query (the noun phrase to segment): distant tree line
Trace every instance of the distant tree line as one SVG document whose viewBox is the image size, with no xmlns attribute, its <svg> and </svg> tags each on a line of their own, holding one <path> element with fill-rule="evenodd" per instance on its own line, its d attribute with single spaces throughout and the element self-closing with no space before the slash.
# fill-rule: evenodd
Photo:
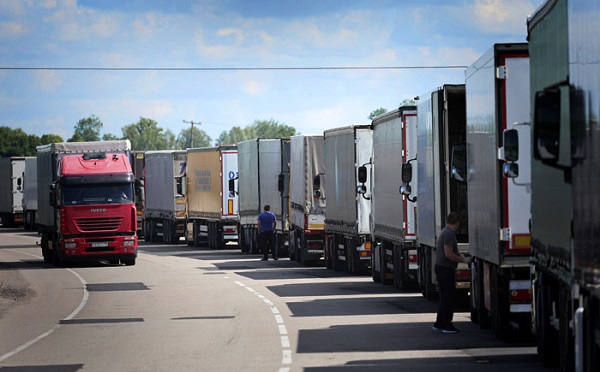
<svg viewBox="0 0 600 372">
<path fill-rule="evenodd" d="M 66 142 L 75 142 L 107 140 L 130 139 L 132 150 L 168 150 L 183 149 L 192 147 L 211 147 L 212 139 L 206 132 L 195 127 L 191 129 L 182 129 L 177 136 L 169 129 L 160 128 L 157 122 L 151 119 L 140 117 L 138 122 L 126 125 L 121 128 L 122 136 L 111 134 L 100 135 L 103 125 L 100 119 L 94 115 L 77 121 L 73 134 Z M 21 156 L 36 156 L 36 146 L 59 142 L 65 142 L 62 137 L 52 134 L 45 134 L 40 137 L 28 134 L 19 128 L 14 129 L 6 126 L 0 126 L 0 157 Z M 223 131 L 213 145 L 227 145 L 255 138 L 283 138 L 297 134 L 294 128 L 271 119 L 269 120 L 256 120 L 251 124 L 243 128 L 235 125 L 230 131 Z"/>
</svg>

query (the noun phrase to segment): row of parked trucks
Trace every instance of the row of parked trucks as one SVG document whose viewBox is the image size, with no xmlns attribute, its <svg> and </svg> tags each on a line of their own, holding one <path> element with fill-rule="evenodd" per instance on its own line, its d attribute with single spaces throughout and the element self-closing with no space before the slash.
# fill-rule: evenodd
<svg viewBox="0 0 600 372">
<path fill-rule="evenodd" d="M 456 273 L 458 291 L 469 301 L 472 321 L 506 339 L 537 335 L 538 351 L 545 365 L 560 365 L 561 370 L 596 371 L 600 368 L 600 226 L 598 142 L 600 107 L 600 67 L 594 33 L 600 25 L 600 8 L 581 0 L 547 0 L 528 20 L 528 43 L 497 44 L 466 69 L 464 84 L 446 84 L 418 97 L 415 106 L 404 106 L 375 118 L 371 123 L 326 130 L 322 135 L 301 135 L 286 139 L 255 139 L 228 146 L 172 151 L 130 152 L 128 141 L 49 145 L 38 149 L 37 161 L 17 157 L 0 161 L 1 185 L 0 217 L 5 227 L 24 220 L 26 228 L 38 227 L 45 261 L 62 262 L 89 255 L 134 265 L 138 239 L 221 248 L 235 241 L 243 253 L 257 253 L 257 216 L 268 203 L 277 217 L 276 244 L 279 254 L 306 264 L 324 259 L 326 267 L 358 274 L 370 272 L 374 281 L 404 289 L 418 288 L 427 299 L 437 297 L 435 241 L 449 211 L 460 214 L 460 226 L 456 233 L 460 252 L 474 257 L 471 265 L 459 264 Z M 109 196 L 108 186 L 120 186 L 132 200 L 119 202 Z M 37 205 L 20 199 L 31 186 L 37 186 Z M 38 170 L 30 175 L 30 164 Z"/>
</svg>

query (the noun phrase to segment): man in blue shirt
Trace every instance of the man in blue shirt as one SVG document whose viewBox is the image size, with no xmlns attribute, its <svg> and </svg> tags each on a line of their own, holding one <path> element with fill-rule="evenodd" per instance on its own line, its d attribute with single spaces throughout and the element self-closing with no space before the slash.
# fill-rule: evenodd
<svg viewBox="0 0 600 372">
<path fill-rule="evenodd" d="M 264 206 L 264 211 L 260 213 L 257 219 L 258 223 L 258 229 L 260 242 L 262 246 L 263 258 L 260 260 L 267 261 L 268 257 L 269 250 L 271 250 L 274 261 L 278 259 L 277 254 L 277 249 L 275 245 L 275 236 L 274 232 L 276 227 L 276 215 L 270 212 L 270 208 L 269 204 Z"/>
</svg>

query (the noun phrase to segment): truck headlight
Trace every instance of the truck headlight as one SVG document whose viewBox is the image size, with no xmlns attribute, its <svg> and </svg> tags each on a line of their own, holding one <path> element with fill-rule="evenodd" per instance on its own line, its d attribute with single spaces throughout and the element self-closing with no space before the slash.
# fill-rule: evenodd
<svg viewBox="0 0 600 372">
<path fill-rule="evenodd" d="M 135 240 L 125 240 L 123 243 L 124 246 L 128 246 L 133 247 L 135 244 Z"/>
</svg>

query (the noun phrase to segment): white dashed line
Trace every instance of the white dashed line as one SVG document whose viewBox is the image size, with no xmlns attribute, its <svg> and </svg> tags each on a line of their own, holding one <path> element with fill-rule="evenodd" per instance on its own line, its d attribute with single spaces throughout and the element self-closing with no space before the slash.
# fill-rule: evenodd
<svg viewBox="0 0 600 372">
<path fill-rule="evenodd" d="M 47 337 L 53 333 L 59 328 L 60 328 L 61 324 L 57 324 L 46 332 L 34 338 L 0 357 L 0 362 L 2 362 L 14 355 L 24 350 L 39 341 Z M 87 282 L 79 274 L 74 271 L 70 269 L 66 269 L 78 278 L 82 284 L 83 288 L 83 297 L 78 307 L 68 316 L 63 320 L 70 320 L 74 318 L 83 308 L 86 304 L 89 297 L 89 293 L 86 288 Z M 15 250 L 9 249 L 9 251 L 26 255 L 38 258 L 42 259 L 42 257 L 24 252 L 20 252 Z"/>
<path fill-rule="evenodd" d="M 283 316 L 280 313 L 277 307 L 266 297 L 250 287 L 246 286 L 244 283 L 237 281 L 234 282 L 241 287 L 246 288 L 250 292 L 255 294 L 258 298 L 262 299 L 264 303 L 268 305 L 274 315 L 275 320 L 277 324 L 280 335 L 281 344 L 282 350 L 282 365 L 290 365 L 292 362 L 292 354 L 290 341 L 288 335 L 288 333 Z M 289 367 L 281 367 L 278 372 L 289 372 Z"/>
</svg>

